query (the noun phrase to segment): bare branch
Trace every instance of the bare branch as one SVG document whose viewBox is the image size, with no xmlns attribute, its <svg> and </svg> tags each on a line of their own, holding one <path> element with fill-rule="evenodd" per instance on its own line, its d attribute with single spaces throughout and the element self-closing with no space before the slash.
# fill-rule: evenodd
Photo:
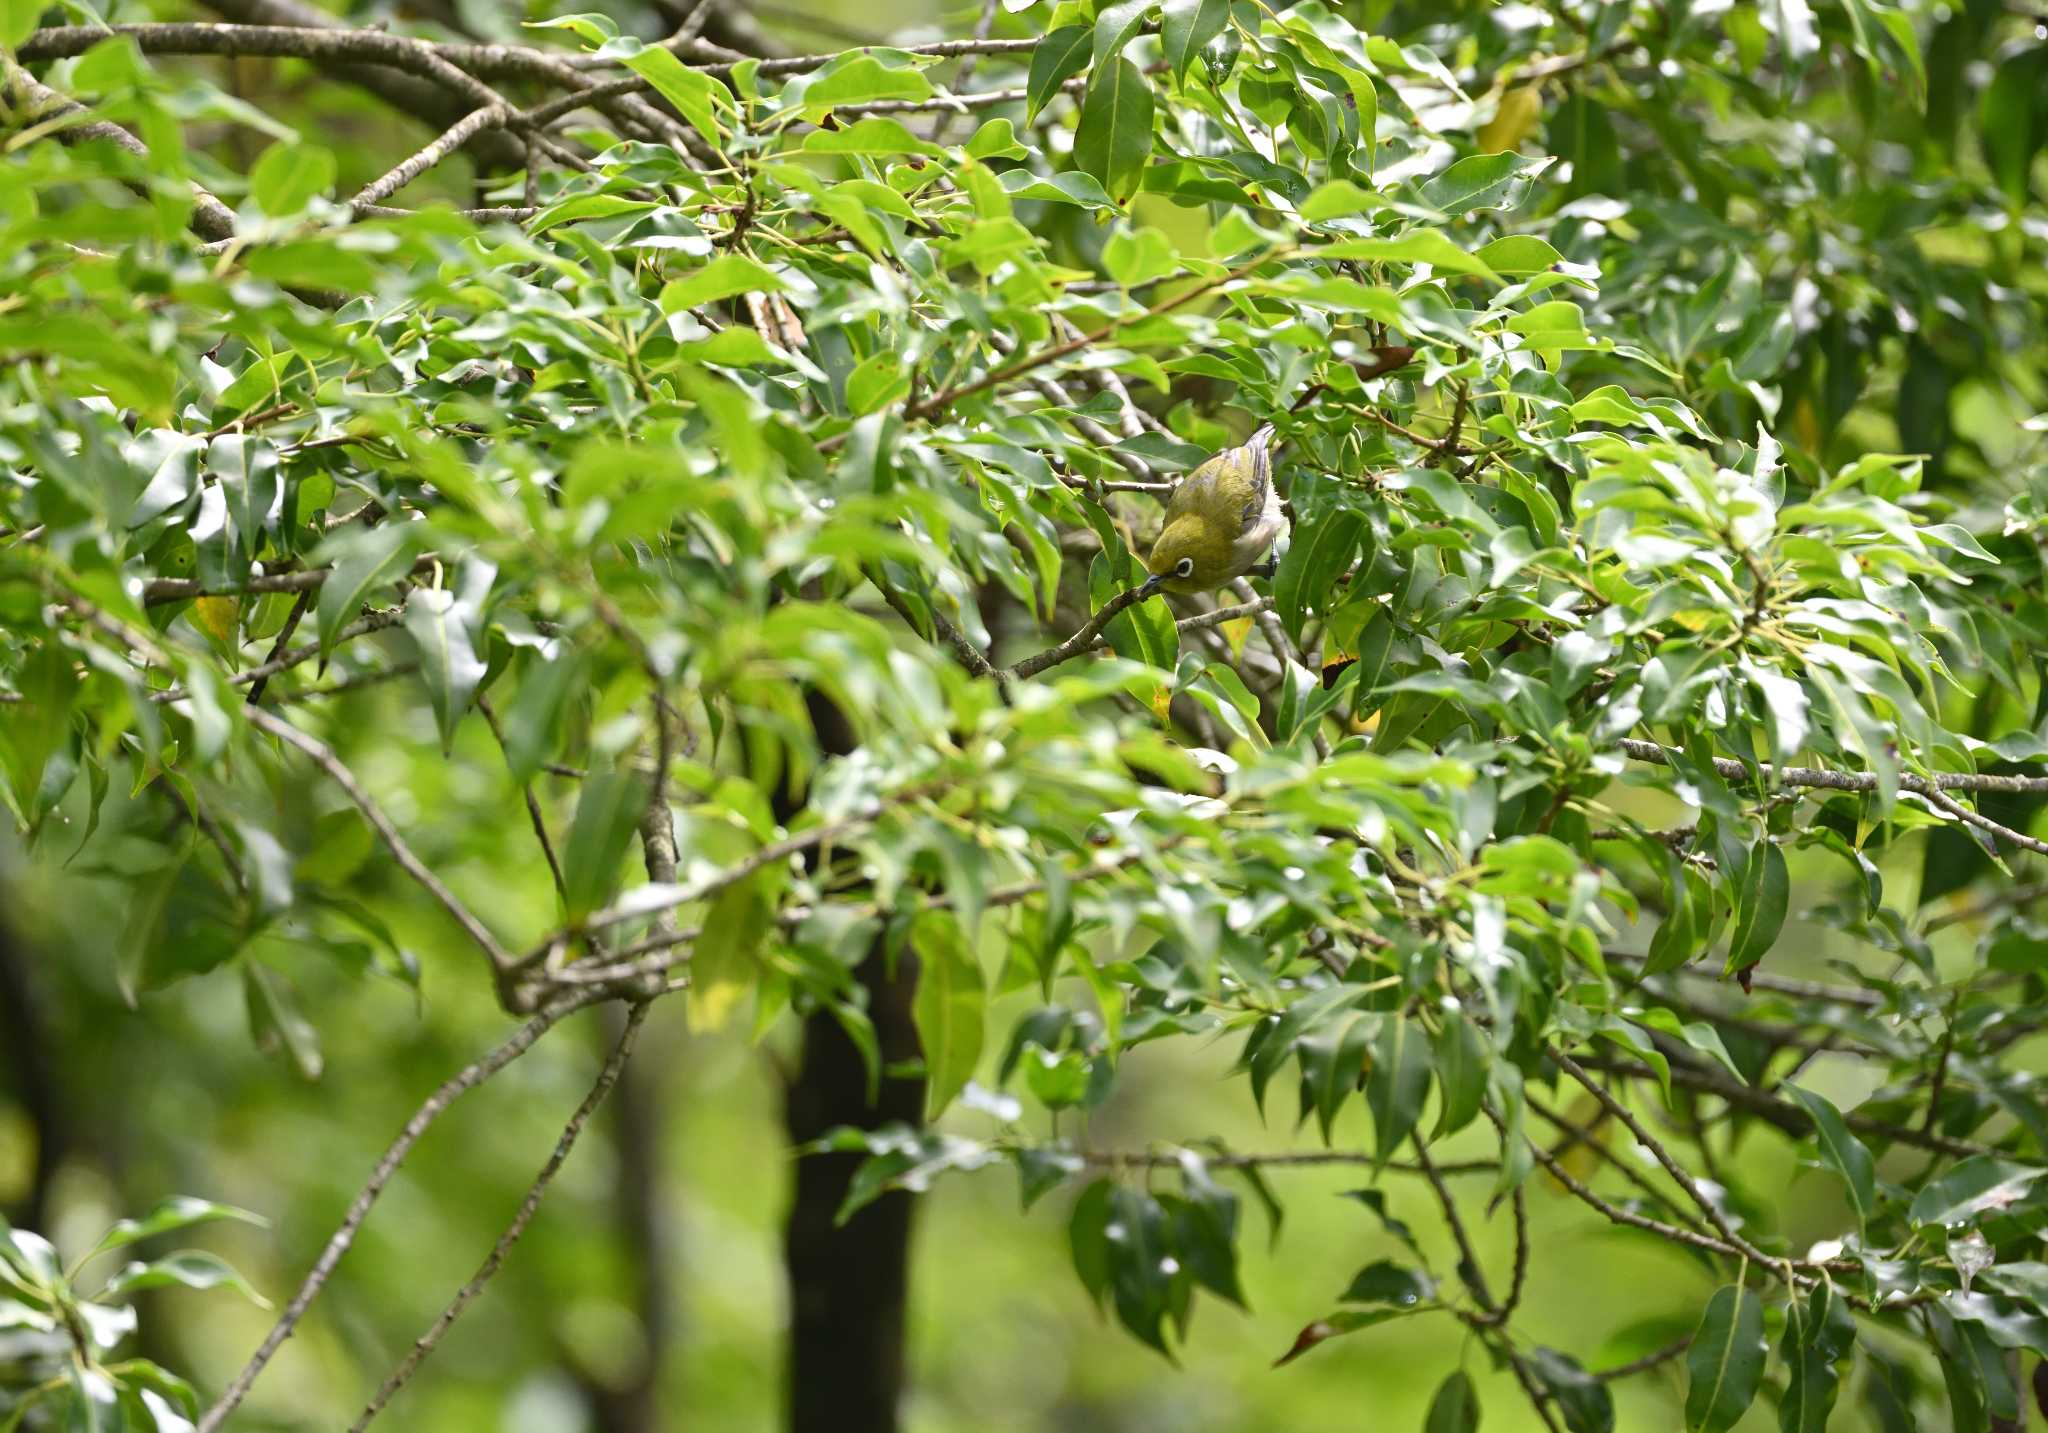
<svg viewBox="0 0 2048 1433">
<path fill-rule="evenodd" d="M 196 579 L 157 578 L 142 584 L 141 599 L 144 605 L 152 606 L 206 596 L 234 596 L 258 593 L 305 592 L 322 586 L 331 574 L 333 568 L 322 567 L 298 571 L 254 575 L 238 586 L 210 588 Z M 414 574 L 431 571 L 441 559 L 436 554 L 428 554 L 418 559 L 410 570 Z"/>
<path fill-rule="evenodd" d="M 558 897 L 566 909 L 567 899 L 565 876 L 548 832 L 543 814 L 530 782 L 522 784 L 521 791 L 531 826 L 548 865 Z M 479 694 L 476 701 L 479 712 L 484 716 L 502 753 L 509 755 L 503 728 L 487 696 Z"/>
<path fill-rule="evenodd" d="M 1932 782 L 1913 773 L 1900 773 L 1899 788 L 1924 795 L 1956 790 L 2022 793 L 2048 793 L 2048 778 L 1987 774 L 1938 772 Z M 1766 779 L 1777 785 L 1849 791 L 1870 791 L 1878 787 L 1876 774 L 1797 767 L 1776 768 L 1765 763 L 1758 768 Z M 1623 738 L 1618 745 L 1630 759 L 1653 764 L 1670 765 L 1667 749 L 1653 742 Z M 1722 777 L 1732 780 L 1749 780 L 1749 769 L 1741 762 L 1727 758 L 1714 758 L 1714 766 Z"/>
<path fill-rule="evenodd" d="M 147 157 L 148 149 L 123 127 L 104 120 L 59 123 L 69 116 L 89 114 L 88 109 L 42 84 L 19 65 L 0 54 L 0 95 L 9 107 L 27 111 L 20 119 L 20 129 L 45 128 L 65 145 L 94 141 L 108 142 L 138 157 Z M 204 239 L 228 240 L 237 232 L 233 212 L 197 183 L 192 185 L 194 207 L 189 226 Z"/>
<path fill-rule="evenodd" d="M 452 125 L 433 141 L 377 179 L 362 188 L 349 202 L 358 214 L 394 194 L 460 148 L 479 132 L 507 125 L 513 116 L 502 106 L 492 105 L 473 110 Z"/>
<path fill-rule="evenodd" d="M 271 648 L 269 661 L 274 662 L 287 650 L 291 638 L 295 633 L 311 603 L 311 591 L 301 592 L 295 601 Z M 251 679 L 246 701 L 249 706 L 259 705 L 269 680 L 268 675 Z"/>
<path fill-rule="evenodd" d="M 410 1378 L 501 1266 L 505 1257 L 524 1233 L 552 1181 L 568 1157 L 590 1116 L 608 1095 L 632 1051 L 649 1006 L 642 1002 L 634 1004 L 615 1046 L 591 1088 L 562 1131 L 549 1158 L 530 1187 L 515 1216 L 471 1279 L 465 1284 L 380 1387 L 351 1428 L 349 1433 L 362 1433 Z"/>
<path fill-rule="evenodd" d="M 323 769 L 361 811 L 402 869 L 446 910 L 488 957 L 495 975 L 502 972 L 511 960 L 490 931 L 413 852 L 390 819 L 350 771 L 323 743 L 260 707 L 248 707 L 244 713 L 251 724 L 302 752 Z"/>
<path fill-rule="evenodd" d="M 1143 583 L 1123 589 L 1108 599 L 1081 628 L 1057 646 L 1024 659 L 1009 668 L 1009 675 L 1018 679 L 1027 679 L 1084 653 L 1098 644 L 1098 638 L 1109 623 L 1126 609 L 1154 594 Z"/>
<path fill-rule="evenodd" d="M 374 1204 L 424 1132 L 457 1098 L 493 1076 L 526 1051 L 565 1016 L 600 997 L 596 992 L 576 992 L 551 1004 L 527 1021 L 502 1044 L 443 1083 L 423 1102 L 379 1161 L 298 1290 L 256 1352 L 200 1420 L 197 1433 L 214 1433 L 246 1396 L 255 1379 L 294 1330 L 351 1245 Z"/>
</svg>

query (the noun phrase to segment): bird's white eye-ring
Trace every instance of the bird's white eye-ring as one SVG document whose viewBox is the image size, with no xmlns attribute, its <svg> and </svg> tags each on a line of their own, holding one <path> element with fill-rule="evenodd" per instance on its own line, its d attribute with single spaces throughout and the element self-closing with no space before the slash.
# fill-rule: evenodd
<svg viewBox="0 0 2048 1433">
<path fill-rule="evenodd" d="M 1183 579 L 1191 577 L 1194 571 L 1194 560 L 1190 557 L 1183 557 L 1176 566 L 1175 571 L 1176 576 Z"/>
</svg>

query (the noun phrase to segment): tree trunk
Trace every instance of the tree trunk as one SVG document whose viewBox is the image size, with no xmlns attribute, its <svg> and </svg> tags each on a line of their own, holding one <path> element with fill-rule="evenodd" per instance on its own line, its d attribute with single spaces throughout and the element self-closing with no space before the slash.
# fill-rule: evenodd
<svg viewBox="0 0 2048 1433">
<path fill-rule="evenodd" d="M 835 1153 L 802 1156 L 795 1164 L 795 1190 L 786 1225 L 785 1258 L 791 1311 L 787 1403 L 790 1433 L 895 1433 L 905 1373 L 905 1331 L 913 1196 L 901 1191 L 882 1196 L 839 1226 L 834 1220 L 863 1154 Z M 839 1126 L 874 1128 L 894 1120 L 914 1124 L 921 1118 L 925 1087 L 922 1078 L 883 1078 L 875 1105 L 867 1099 L 867 1072 L 855 1045 L 830 1013 L 817 1013 L 805 1023 L 801 1068 L 787 1091 L 786 1122 L 792 1144 L 799 1146 Z M 905 949 L 891 972 L 880 940 L 856 974 L 866 989 L 885 1067 L 919 1055 L 911 1008 L 916 959 Z"/>
<path fill-rule="evenodd" d="M 785 1229 L 785 1269 L 791 1315 L 786 1402 L 789 1433 L 895 1433 L 905 1377 L 905 1334 L 913 1197 L 897 1191 L 869 1204 L 842 1226 L 834 1222 L 862 1154 L 832 1153 L 802 1156 L 795 1161 L 795 1187 Z M 924 1099 L 924 1079 L 882 1077 L 876 1102 L 868 1101 L 868 1074 L 858 1049 L 829 1011 L 806 1019 L 799 1070 L 786 1090 L 785 1121 L 792 1147 L 799 1147 L 838 1126 L 873 1128 L 892 1122 L 919 1123 Z M 884 1070 L 921 1056 L 912 1013 L 916 959 L 907 948 L 890 961 L 885 934 L 878 938 L 855 975 L 866 996 Z M 825 753 L 850 753 L 857 741 L 843 713 L 813 690 L 805 700 Z M 789 821 L 799 804 L 796 793 L 784 791 L 776 802 L 778 820 Z"/>
<path fill-rule="evenodd" d="M 0 920 L 0 1052 L 4 1052 L 7 1080 L 34 1130 L 36 1145 L 32 1178 L 24 1201 L 8 1212 L 11 1219 L 29 1229 L 41 1231 L 48 1229 L 48 1200 L 53 1179 L 70 1146 L 70 1133 L 53 1046 L 49 1041 L 29 952 L 10 925 Z"/>
</svg>

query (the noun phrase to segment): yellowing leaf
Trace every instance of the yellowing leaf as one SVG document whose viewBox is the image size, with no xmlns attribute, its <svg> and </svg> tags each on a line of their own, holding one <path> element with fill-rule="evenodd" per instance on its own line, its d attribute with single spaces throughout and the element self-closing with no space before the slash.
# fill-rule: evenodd
<svg viewBox="0 0 2048 1433">
<path fill-rule="evenodd" d="M 236 635 L 239 617 L 239 599 L 232 597 L 208 596 L 195 599 L 192 611 L 193 620 L 209 635 L 225 644 L 232 643 Z"/>
<path fill-rule="evenodd" d="M 1542 103 L 1539 85 L 1522 85 L 1507 92 L 1502 98 L 1494 117 L 1477 131 L 1476 138 L 1480 151 L 1518 150 L 1542 119 Z"/>
</svg>

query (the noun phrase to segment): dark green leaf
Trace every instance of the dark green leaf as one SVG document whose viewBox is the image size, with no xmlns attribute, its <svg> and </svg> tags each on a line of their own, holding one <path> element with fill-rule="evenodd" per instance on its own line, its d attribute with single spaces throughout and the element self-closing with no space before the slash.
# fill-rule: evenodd
<svg viewBox="0 0 2048 1433">
<path fill-rule="evenodd" d="M 1077 168 L 1095 178 L 1112 198 L 1122 201 L 1134 191 L 1152 149 L 1153 97 L 1141 71 L 1127 59 L 1120 58 L 1094 72 L 1085 95 L 1072 149 Z"/>
<path fill-rule="evenodd" d="M 1176 84 L 1184 83 L 1188 70 L 1202 50 L 1221 33 L 1229 18 L 1230 0 L 1167 0 L 1162 15 L 1162 43 L 1164 54 Z"/>
<path fill-rule="evenodd" d="M 1469 1375 L 1461 1369 L 1451 1373 L 1437 1389 L 1426 1415 L 1424 1433 L 1476 1433 L 1480 1425 L 1480 1407 L 1474 1385 Z"/>
<path fill-rule="evenodd" d="M 1752 1292 L 1731 1284 L 1713 1294 L 1687 1355 L 1688 1385 L 1685 1413 L 1687 1433 L 1721 1433 L 1735 1424 L 1754 1399 L 1761 1382 L 1765 1359 L 1761 1300 Z"/>
<path fill-rule="evenodd" d="M 1034 48 L 1026 86 L 1027 94 L 1026 124 L 1031 123 L 1065 81 L 1082 70 L 1088 62 L 1092 40 L 1092 28 L 1084 25 L 1073 25 L 1057 29 L 1045 35 Z"/>
<path fill-rule="evenodd" d="M 1843 1180 L 1860 1223 L 1867 1222 L 1876 1204 L 1874 1161 L 1868 1150 L 1847 1127 L 1835 1106 L 1823 1097 L 1799 1087 L 1787 1084 L 1780 1088 L 1804 1108 L 1814 1121 L 1816 1141 L 1823 1159 Z"/>
</svg>

